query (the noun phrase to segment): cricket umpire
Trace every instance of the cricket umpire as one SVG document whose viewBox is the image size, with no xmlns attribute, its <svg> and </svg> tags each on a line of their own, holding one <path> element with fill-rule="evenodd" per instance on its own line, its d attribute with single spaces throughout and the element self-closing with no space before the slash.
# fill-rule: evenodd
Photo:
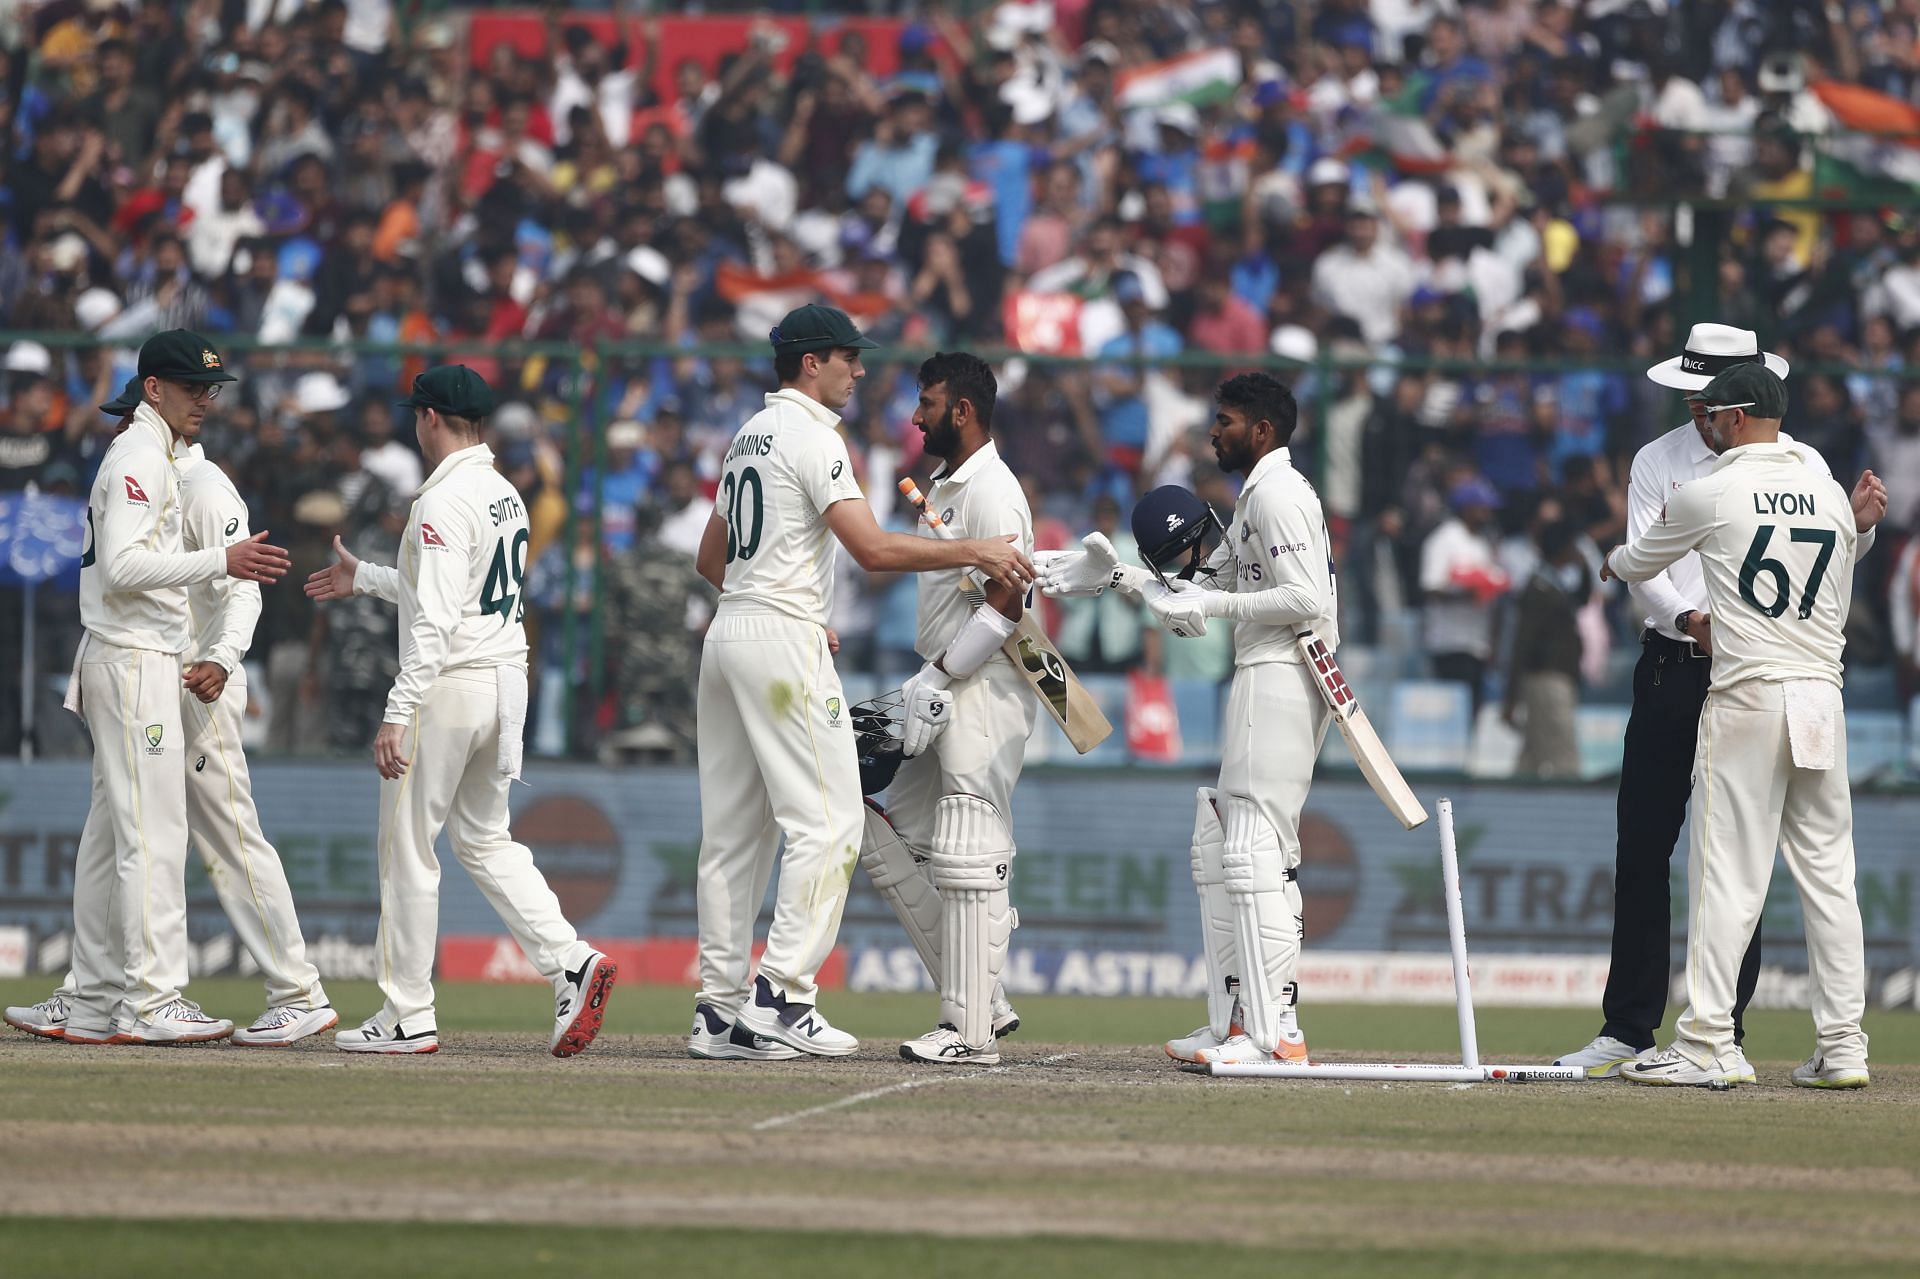
<svg viewBox="0 0 1920 1279">
<path fill-rule="evenodd" d="M 1650 1058 L 1669 992 L 1671 956 L 1670 860 L 1689 807 L 1699 723 L 1714 668 L 1713 622 L 1699 554 L 1690 551 L 1662 571 L 1631 585 L 1631 598 L 1645 623 L 1618 787 L 1615 904 L 1610 967 L 1603 999 L 1604 1026 L 1593 1041 L 1554 1064 L 1583 1067 L 1590 1078 L 1616 1078 L 1623 1066 Z M 1713 473 L 1724 449 L 1713 440 L 1702 404 L 1690 401 L 1693 419 L 1650 442 L 1635 455 L 1630 472 L 1627 541 L 1637 542 L 1665 517 L 1668 501 L 1683 486 Z M 1703 322 L 1692 327 L 1682 353 L 1647 370 L 1650 381 L 1694 393 L 1728 369 L 1753 364 L 1785 380 L 1789 365 L 1778 355 L 1760 352 L 1753 331 Z M 1733 1009 L 1733 1057 L 1742 1082 L 1752 1078 L 1741 1050 L 1743 1013 L 1756 987 L 1762 944 L 1757 924 L 1740 966 Z M 1886 507 L 1885 487 L 1868 471 L 1850 496 L 1862 556 Z M 1807 472 L 1830 480 L 1830 469 L 1818 451 L 1803 445 L 1794 450 Z M 1783 431 L 1778 443 L 1794 444 Z"/>
</svg>

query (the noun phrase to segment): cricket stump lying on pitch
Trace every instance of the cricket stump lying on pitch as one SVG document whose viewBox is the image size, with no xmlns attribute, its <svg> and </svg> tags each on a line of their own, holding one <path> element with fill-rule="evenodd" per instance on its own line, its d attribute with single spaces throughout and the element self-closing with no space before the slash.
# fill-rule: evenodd
<svg viewBox="0 0 1920 1279">
<path fill-rule="evenodd" d="M 1437 803 L 1444 891 L 1461 1049 L 1461 1064 L 1280 1062 L 1212 1063 L 1206 1069 L 1211 1076 L 1378 1081 L 1466 1082 L 1585 1082 L 1585 1072 L 1579 1067 L 1524 1065 L 1489 1065 L 1480 1063 L 1468 963 L 1451 799 L 1442 797 Z"/>
</svg>

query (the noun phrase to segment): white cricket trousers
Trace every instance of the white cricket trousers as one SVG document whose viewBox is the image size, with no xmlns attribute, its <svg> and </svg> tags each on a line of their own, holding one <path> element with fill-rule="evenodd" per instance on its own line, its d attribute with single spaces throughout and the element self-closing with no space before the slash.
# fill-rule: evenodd
<svg viewBox="0 0 1920 1279">
<path fill-rule="evenodd" d="M 748 999 L 754 922 L 772 872 L 780 835 L 785 832 L 785 848 L 776 906 L 759 969 L 775 992 L 797 1003 L 815 1004 L 817 972 L 831 954 L 863 836 L 864 813 L 850 716 L 822 626 L 775 611 L 723 605 L 706 635 L 698 684 L 697 745 L 702 831 L 697 878 L 700 998 L 731 1018 Z"/>
<path fill-rule="evenodd" d="M 1709 694 L 1700 718 L 1690 836 L 1688 944 L 1685 973 L 1689 1006 L 1676 1023 L 1676 1047 L 1699 1064 L 1730 1052 L 1734 1045 L 1732 1012 L 1739 966 L 1765 903 L 1778 846 L 1796 882 L 1801 900 L 1817 1043 L 1828 1065 L 1865 1066 L 1868 1040 L 1861 1027 L 1866 988 L 1863 934 L 1855 887 L 1855 864 L 1844 716 L 1837 717 L 1834 768 L 1819 770 L 1796 768 L 1792 762 L 1782 684 L 1754 679 Z"/>
<path fill-rule="evenodd" d="M 1220 736 L 1222 756 L 1218 792 L 1253 798 L 1276 835 L 1289 869 L 1297 868 L 1300 860 L 1299 826 L 1317 758 L 1332 719 L 1311 671 L 1304 663 L 1268 662 L 1235 668 Z"/>
<path fill-rule="evenodd" d="M 431 978 L 436 952 L 440 869 L 434 846 L 443 828 L 455 855 L 508 928 L 535 969 L 557 986 L 567 969 L 578 965 L 592 951 L 561 913 L 559 901 L 536 866 L 529 848 L 511 839 L 507 778 L 499 769 L 500 708 L 496 672 L 491 668 L 466 668 L 441 674 L 426 694 L 403 738 L 402 753 L 412 764 L 400 779 L 381 781 L 378 846 L 381 912 L 377 943 L 379 984 L 387 998 L 380 1020 L 387 1025 L 419 1029 L 418 1017 L 431 1022 L 434 996 Z"/>
<path fill-rule="evenodd" d="M 208 705 L 182 688 L 180 701 L 185 737 L 187 827 L 237 937 L 265 978 L 268 1007 L 319 1008 L 328 1003 L 317 969 L 307 960 L 300 926 L 282 862 L 263 832 L 252 796 L 248 764 L 239 740 L 249 692 L 243 668 L 231 674 L 220 698 Z M 105 916 L 76 916 L 72 969 L 60 991 L 71 999 L 78 988 L 81 970 L 122 968 L 121 950 Z M 85 896 L 96 903 L 105 901 L 114 865 L 111 826 L 104 809 L 90 810 L 76 857 L 76 881 L 90 877 L 96 884 Z M 187 979 L 184 953 L 162 957 L 161 973 L 172 983 L 182 987 Z"/>
<path fill-rule="evenodd" d="M 79 666 L 83 715 L 93 740 L 92 794 L 88 822 L 95 838 L 83 837 L 76 864 L 73 1024 L 96 1031 L 149 1017 L 179 997 L 186 975 L 185 863 L 188 839 L 185 744 L 181 718 L 182 666 L 180 654 L 123 648 L 85 636 Z"/>
</svg>

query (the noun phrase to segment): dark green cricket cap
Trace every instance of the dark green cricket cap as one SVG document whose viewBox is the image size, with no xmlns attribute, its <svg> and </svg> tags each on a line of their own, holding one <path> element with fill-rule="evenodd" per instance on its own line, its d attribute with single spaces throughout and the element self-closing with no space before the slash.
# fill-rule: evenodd
<svg viewBox="0 0 1920 1279">
<path fill-rule="evenodd" d="M 142 400 L 142 379 L 136 375 L 128 380 L 117 397 L 99 405 L 99 409 L 104 413 L 117 417 L 125 417 L 131 415 Z"/>
<path fill-rule="evenodd" d="M 1690 401 L 1702 403 L 1711 410 L 1735 407 L 1743 407 L 1751 418 L 1776 419 L 1784 417 L 1788 404 L 1788 395 L 1783 381 L 1762 363 L 1737 364 L 1722 371 L 1707 384 L 1687 397 Z"/>
<path fill-rule="evenodd" d="M 228 382 L 238 380 L 225 370 L 221 358 L 210 341 L 191 330 L 175 329 L 156 334 L 141 347 L 138 358 L 138 374 L 141 381 L 150 376 L 170 381 L 198 384 Z"/>
<path fill-rule="evenodd" d="M 485 380 L 466 365 L 444 365 L 429 368 L 415 378 L 410 396 L 399 402 L 404 406 L 420 409 L 433 409 L 443 413 L 473 420 L 487 418 L 495 409 L 495 398 Z"/>
<path fill-rule="evenodd" d="M 769 340 L 776 354 L 790 352 L 806 353 L 848 348 L 863 350 L 878 348 L 878 344 L 862 335 L 845 312 L 833 307 L 817 304 L 809 304 L 789 312 L 769 334 Z"/>
</svg>

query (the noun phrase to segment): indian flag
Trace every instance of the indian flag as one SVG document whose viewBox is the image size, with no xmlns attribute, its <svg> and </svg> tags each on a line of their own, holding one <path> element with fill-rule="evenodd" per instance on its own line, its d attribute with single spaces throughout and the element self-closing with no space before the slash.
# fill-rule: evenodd
<svg viewBox="0 0 1920 1279">
<path fill-rule="evenodd" d="M 1183 101 L 1196 107 L 1210 106 L 1230 98 L 1242 81 L 1241 59 L 1235 51 L 1223 48 L 1196 52 L 1122 72 L 1116 82 L 1116 100 L 1123 109 L 1154 108 Z"/>
<path fill-rule="evenodd" d="M 1820 198 L 1888 203 L 1910 200 L 1920 184 L 1920 109 L 1862 86 L 1831 81 L 1815 81 L 1810 87 L 1846 132 L 1816 139 L 1815 191 Z"/>
<path fill-rule="evenodd" d="M 1341 153 L 1351 160 L 1371 162 L 1391 167 L 1400 173 L 1417 176 L 1443 173 L 1454 166 L 1453 156 L 1426 122 L 1418 106 L 1426 86 L 1425 75 L 1414 75 L 1398 97 L 1380 99 L 1341 147 Z"/>
</svg>

